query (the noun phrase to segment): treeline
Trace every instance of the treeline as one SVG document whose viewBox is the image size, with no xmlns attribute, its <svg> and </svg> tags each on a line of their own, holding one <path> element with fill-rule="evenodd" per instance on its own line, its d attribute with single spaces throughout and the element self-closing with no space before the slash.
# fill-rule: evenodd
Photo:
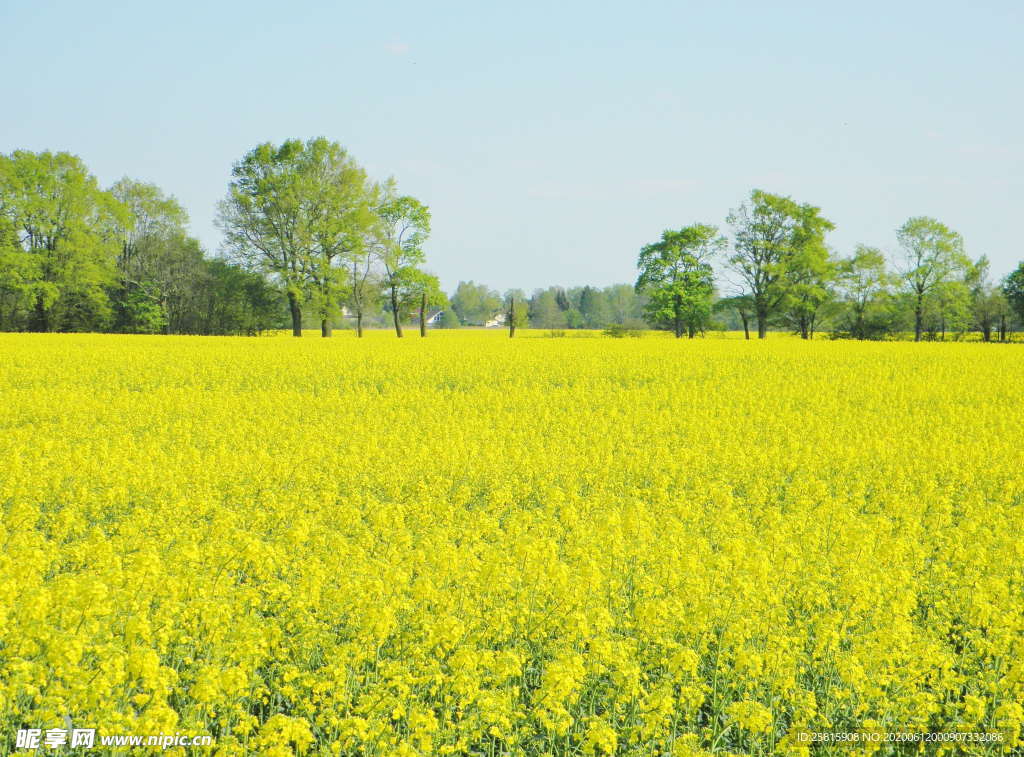
<svg viewBox="0 0 1024 757">
<path fill-rule="evenodd" d="M 198 241 L 187 234 L 187 214 L 177 201 L 150 184 L 124 179 L 103 190 L 78 157 L 65 153 L 17 151 L 0 157 L 0 330 L 65 331 L 112 331 L 134 333 L 249 334 L 281 326 L 282 296 L 262 275 L 226 261 L 205 257 Z"/>
<path fill-rule="evenodd" d="M 68 153 L 16 151 L 0 157 L 0 329 L 40 331 L 109 331 L 133 333 L 250 334 L 289 326 L 300 336 L 304 318 L 314 318 L 328 337 L 335 322 L 350 317 L 361 336 L 364 319 L 386 314 L 400 336 L 410 308 L 417 311 L 424 329 L 427 310 L 448 304 L 436 278 L 423 269 L 422 244 L 429 232 L 429 210 L 414 198 L 398 194 L 394 179 L 373 183 L 342 147 L 323 138 L 257 146 L 234 165 L 226 198 L 219 204 L 218 223 L 225 236 L 223 257 L 209 257 L 187 232 L 187 215 L 179 203 L 156 186 L 125 178 L 104 190 L 79 158 Z"/>
<path fill-rule="evenodd" d="M 978 331 L 984 340 L 1004 339 L 1024 321 L 1024 263 L 1002 281 L 993 281 L 987 257 L 969 258 L 960 235 L 932 217 L 912 217 L 897 232 L 900 249 L 894 256 L 864 244 L 843 257 L 826 244 L 834 225 L 817 207 L 757 190 L 727 217 L 731 242 L 714 225 L 696 224 L 667 232 L 640 251 L 636 284 L 500 291 L 474 282 L 461 282 L 449 298 L 425 266 L 423 246 L 430 232 L 430 210 L 417 199 L 399 193 L 394 179 L 374 181 L 338 143 L 321 138 L 256 146 L 233 165 L 228 191 L 218 207 L 217 222 L 225 237 L 220 257 L 210 257 L 187 231 L 188 216 L 177 200 L 153 185 L 125 178 L 104 190 L 79 158 L 68 153 L 16 151 L 0 157 L 0 330 L 207 334 L 254 334 L 288 327 L 299 337 L 305 324 L 315 324 L 328 337 L 335 326 L 390 326 L 402 337 L 404 324 L 416 321 L 424 336 L 428 327 L 528 326 L 545 329 L 666 329 L 693 337 L 710 329 L 740 329 L 763 337 L 772 329 L 791 330 L 808 339 L 825 330 L 833 337 L 943 339 Z"/>
<path fill-rule="evenodd" d="M 835 227 L 814 205 L 796 203 L 790 198 L 754 189 L 749 199 L 726 216 L 732 233 L 732 247 L 715 225 L 697 224 L 664 232 L 660 240 L 640 250 L 636 290 L 646 295 L 645 316 L 651 325 L 694 337 L 723 317 L 742 327 L 748 339 L 753 327 L 762 339 L 770 328 L 788 329 L 808 339 L 824 328 L 834 337 L 880 339 L 912 333 L 914 340 L 960 338 L 969 331 L 979 331 L 984 341 L 1007 340 L 1009 331 L 1024 320 L 1024 263 L 1002 281 L 992 280 L 989 261 L 985 255 L 973 260 L 966 253 L 962 236 L 934 218 L 912 217 L 896 231 L 900 248 L 891 265 L 883 250 L 861 244 L 845 258 L 827 246 L 826 235 Z M 713 264 L 720 264 L 735 293 L 721 299 L 716 293 Z"/>
</svg>

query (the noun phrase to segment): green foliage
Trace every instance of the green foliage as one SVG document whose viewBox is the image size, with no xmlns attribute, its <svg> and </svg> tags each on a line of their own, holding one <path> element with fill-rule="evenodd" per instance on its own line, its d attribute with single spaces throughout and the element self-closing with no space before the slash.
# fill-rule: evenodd
<svg viewBox="0 0 1024 757">
<path fill-rule="evenodd" d="M 451 304 L 460 321 L 465 325 L 474 326 L 482 326 L 502 309 L 502 300 L 499 294 L 482 284 L 477 284 L 472 281 L 458 283 L 455 293 L 451 296 Z"/>
<path fill-rule="evenodd" d="M 126 177 L 118 181 L 109 191 L 128 211 L 128 218 L 115 229 L 121 248 L 117 260 L 119 285 L 112 293 L 115 313 L 114 330 L 136 333 L 155 333 L 172 328 L 172 322 L 178 325 L 190 294 L 202 281 L 203 255 L 197 241 L 187 236 L 187 214 L 174 197 L 167 196 L 155 185 L 135 181 Z"/>
<path fill-rule="evenodd" d="M 983 341 L 990 341 L 994 330 L 999 329 L 1000 335 L 1004 336 L 1005 325 L 1012 311 L 1002 288 L 990 280 L 990 262 L 986 256 L 982 256 L 971 267 L 965 282 L 969 288 L 971 327 L 981 330 Z"/>
<path fill-rule="evenodd" d="M 449 307 L 442 312 L 440 321 L 439 328 L 452 329 L 461 327 L 461 321 L 453 308 Z"/>
<path fill-rule="evenodd" d="M 532 328 L 551 329 L 564 329 L 569 325 L 565 310 L 560 306 L 559 288 L 552 287 L 544 290 L 537 290 L 530 299 L 529 308 L 529 321 Z"/>
<path fill-rule="evenodd" d="M 657 328 L 671 329 L 677 338 L 686 333 L 692 338 L 698 331 L 702 331 L 710 315 L 713 290 L 713 271 L 709 261 L 715 253 L 724 248 L 726 242 L 714 226 L 696 224 L 676 231 L 665 230 L 660 241 L 646 246 L 641 250 L 637 265 L 640 272 L 635 288 L 649 298 L 644 313 L 649 323 Z"/>
<path fill-rule="evenodd" d="M 15 151 L 9 155 L 0 155 L 0 216 L 3 220 L 0 262 L 3 272 L 2 298 L 10 309 L 9 318 L 33 330 L 98 330 L 110 324 L 112 309 L 106 289 L 116 282 L 117 228 L 130 222 L 128 210 L 107 192 L 102 191 L 81 160 L 68 153 Z"/>
<path fill-rule="evenodd" d="M 885 256 L 880 249 L 858 244 L 853 255 L 837 262 L 837 279 L 838 309 L 835 321 L 836 327 L 833 336 L 860 339 L 880 339 L 895 327 L 898 311 L 891 290 L 894 280 L 887 270 Z"/>
<path fill-rule="evenodd" d="M 1016 269 L 1007 276 L 1003 285 L 1003 293 L 1010 307 L 1020 321 L 1024 321 L 1024 262 L 1021 262 Z"/>
<path fill-rule="evenodd" d="M 158 295 L 154 294 L 145 286 L 131 288 L 125 293 L 121 302 L 120 313 L 121 329 L 130 333 L 161 333 L 166 329 L 168 322 L 167 314 Z"/>
<path fill-rule="evenodd" d="M 608 299 L 601 290 L 586 285 L 580 290 L 578 311 L 582 320 L 582 327 L 591 329 L 602 328 L 613 321 L 611 314 Z"/>
</svg>

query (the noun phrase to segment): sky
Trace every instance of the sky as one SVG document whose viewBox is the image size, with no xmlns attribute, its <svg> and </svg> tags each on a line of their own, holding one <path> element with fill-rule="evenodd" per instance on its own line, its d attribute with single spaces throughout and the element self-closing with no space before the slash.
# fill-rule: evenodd
<svg viewBox="0 0 1024 757">
<path fill-rule="evenodd" d="M 844 257 L 860 242 L 898 254 L 895 231 L 909 216 L 932 215 L 962 234 L 971 257 L 988 256 L 998 277 L 1024 260 L 1020 228 L 1024 194 L 1024 2 L 647 2 L 389 3 L 301 2 L 63 2 L 0 0 L 0 150 L 64 150 L 80 155 L 105 187 L 124 175 L 153 183 L 177 197 L 190 214 L 192 232 L 212 255 L 220 246 L 214 208 L 226 191 L 232 164 L 258 143 L 321 136 L 340 142 L 375 179 L 394 176 L 400 189 L 429 205 L 433 219 L 426 260 L 448 290 L 464 279 L 501 289 L 633 282 L 638 251 L 666 230 L 698 222 L 726 227 L 725 216 L 757 187 L 815 205 L 837 225 L 828 243 Z"/>
</svg>

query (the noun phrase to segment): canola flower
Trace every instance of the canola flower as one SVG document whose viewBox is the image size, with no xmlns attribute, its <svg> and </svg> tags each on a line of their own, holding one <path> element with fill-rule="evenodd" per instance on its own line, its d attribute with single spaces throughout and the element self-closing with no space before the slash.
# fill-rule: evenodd
<svg viewBox="0 0 1024 757">
<path fill-rule="evenodd" d="M 643 339 L 522 339 L 482 332 L 437 333 L 426 339 L 350 338 L 315 340 L 75 335 L 0 335 L 0 752 L 11 751 L 18 727 L 59 727 L 66 720 L 111 731 L 212 733 L 217 754 L 449 755 L 1004 754 L 1024 749 L 1024 540 L 1024 362 L 1018 348 L 995 345 Z M 799 731 L 999 731 L 999 744 L 801 744 Z"/>
</svg>

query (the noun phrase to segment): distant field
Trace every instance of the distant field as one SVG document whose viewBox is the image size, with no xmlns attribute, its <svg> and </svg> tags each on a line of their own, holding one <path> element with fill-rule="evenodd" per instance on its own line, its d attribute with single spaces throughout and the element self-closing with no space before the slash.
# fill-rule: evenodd
<svg viewBox="0 0 1024 757">
<path fill-rule="evenodd" d="M 0 334 L 0 754 L 14 749 L 17 729 L 87 727 L 102 733 L 209 733 L 224 754 L 479 755 L 850 754 L 850 745 L 802 742 L 803 732 L 986 733 L 994 741 L 872 744 L 880 755 L 940 751 L 997 754 L 1018 747 L 1024 708 L 1024 351 L 995 345 L 728 339 L 507 338 L 503 331 L 452 331 L 398 340 L 384 332 L 328 340 Z"/>
</svg>

